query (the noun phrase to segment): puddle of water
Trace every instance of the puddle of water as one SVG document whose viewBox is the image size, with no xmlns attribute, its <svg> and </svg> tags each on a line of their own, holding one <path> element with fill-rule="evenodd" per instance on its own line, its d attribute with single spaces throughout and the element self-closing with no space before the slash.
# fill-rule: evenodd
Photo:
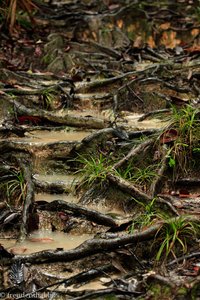
<svg viewBox="0 0 200 300">
<path fill-rule="evenodd" d="M 113 207 L 112 208 L 107 206 L 100 203 L 96 205 L 92 204 L 88 205 L 87 208 L 90 209 L 95 210 L 99 212 L 104 214 L 108 214 L 112 216 L 121 216 L 123 215 L 123 211 L 117 208 Z"/>
<path fill-rule="evenodd" d="M 138 122 L 138 119 L 143 115 L 139 114 L 135 114 L 137 113 L 133 114 L 132 114 L 125 116 L 125 118 L 128 122 L 128 126 L 135 127 L 137 127 L 139 129 L 159 129 L 167 125 L 167 122 L 165 122 L 160 119 L 152 118 L 154 119 L 148 119 L 141 122 Z"/>
<path fill-rule="evenodd" d="M 35 201 L 38 201 L 43 200 L 49 202 L 51 202 L 55 200 L 62 200 L 71 203 L 79 204 L 79 199 L 75 196 L 71 194 L 54 194 L 42 193 L 39 193 L 35 194 Z M 89 209 L 98 211 L 98 212 L 110 215 L 114 217 L 122 217 L 124 216 L 124 212 L 118 208 L 110 207 L 100 203 L 96 205 L 93 204 L 87 205 L 88 210 Z"/>
<path fill-rule="evenodd" d="M 90 135 L 90 132 L 86 131 L 52 131 L 44 130 L 40 130 L 38 131 L 32 131 L 31 133 L 27 133 L 25 137 L 23 138 L 17 138 L 18 141 L 30 142 L 37 143 L 46 143 L 62 141 L 80 141 L 87 136 Z"/>
<path fill-rule="evenodd" d="M 95 279 L 94 281 L 87 283 L 79 287 L 75 287 L 74 289 L 70 288 L 68 289 L 71 290 L 81 291 L 88 290 L 93 290 L 95 291 L 99 289 L 106 289 L 106 286 L 101 283 L 100 281 L 96 280 Z"/>
<path fill-rule="evenodd" d="M 72 185 L 78 181 L 78 178 L 76 176 L 72 175 L 54 174 L 48 175 L 50 174 L 36 174 L 33 176 L 36 180 L 43 181 L 51 183 L 61 183 L 69 185 L 71 184 Z"/>
<path fill-rule="evenodd" d="M 37 193 L 35 196 L 35 201 L 44 200 L 48 202 L 51 202 L 58 199 L 61 200 L 72 203 L 78 203 L 78 198 L 75 196 L 71 194 L 65 195 L 67 194 L 55 194 L 41 193 Z"/>
<path fill-rule="evenodd" d="M 87 234 L 75 235 L 71 235 L 66 233 L 60 232 L 54 232 L 46 230 L 39 230 L 41 231 L 36 231 L 29 235 L 29 236 L 26 241 L 25 241 L 21 243 L 16 243 L 16 241 L 12 239 L 10 240 L 0 239 L 0 243 L 7 249 L 15 254 L 28 254 L 40 251 L 51 249 L 64 248 L 62 249 L 67 250 L 72 249 L 78 246 L 85 241 L 89 239 L 93 238 L 93 235 Z"/>
<path fill-rule="evenodd" d="M 103 119 L 105 119 L 104 115 L 100 112 L 101 111 L 96 110 L 85 109 L 81 111 L 79 110 L 80 111 L 71 110 L 67 113 L 70 115 L 75 115 L 81 117 L 81 116 L 84 117 L 90 117 L 90 116 L 94 118 Z"/>
</svg>

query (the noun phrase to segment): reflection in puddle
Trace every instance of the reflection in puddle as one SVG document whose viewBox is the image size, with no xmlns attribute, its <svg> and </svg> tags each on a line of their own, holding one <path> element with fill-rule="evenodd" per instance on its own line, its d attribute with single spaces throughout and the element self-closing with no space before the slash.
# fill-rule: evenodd
<svg viewBox="0 0 200 300">
<path fill-rule="evenodd" d="M 39 230 L 41 231 L 36 231 L 29 235 L 29 236 L 26 241 L 25 241 L 21 243 L 16 243 L 16 241 L 12 239 L 7 240 L 1 239 L 0 238 L 0 243 L 11 252 L 15 254 L 28 254 L 44 250 L 50 250 L 50 249 L 54 250 L 58 248 L 62 248 L 65 250 L 67 250 L 75 248 L 87 240 L 93 238 L 93 235 L 86 234 L 76 235 L 71 235 L 66 233 L 60 232 L 54 232 L 46 230 Z"/>
</svg>

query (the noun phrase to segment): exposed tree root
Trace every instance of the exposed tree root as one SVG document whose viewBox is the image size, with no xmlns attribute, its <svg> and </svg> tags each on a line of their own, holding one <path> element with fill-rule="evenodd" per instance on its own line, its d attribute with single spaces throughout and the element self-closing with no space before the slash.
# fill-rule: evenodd
<svg viewBox="0 0 200 300">
<path fill-rule="evenodd" d="M 144 241 L 152 239 L 160 228 L 162 227 L 163 221 L 162 223 L 156 224 L 141 232 L 138 232 L 132 235 L 126 234 L 120 237 L 112 239 L 92 239 L 85 242 L 76 248 L 72 250 L 64 251 L 52 250 L 39 252 L 28 255 L 18 255 L 13 258 L 13 260 L 8 262 L 9 264 L 15 261 L 27 262 L 35 264 L 45 263 L 46 262 L 71 261 L 83 258 L 104 251 L 108 251 L 115 250 L 120 247 L 125 245 Z"/>
<path fill-rule="evenodd" d="M 118 226 L 117 225 L 117 224 L 113 218 L 105 215 L 97 211 L 85 208 L 75 204 L 71 203 L 67 203 L 66 201 L 60 200 L 55 200 L 45 205 L 40 206 L 40 209 L 51 211 L 71 211 L 80 217 L 83 216 L 87 219 L 89 220 L 105 226 L 114 227 Z"/>
<path fill-rule="evenodd" d="M 7 100 L 13 105 L 14 105 L 16 112 L 19 114 L 30 116 L 38 117 L 53 122 L 57 124 L 61 124 L 71 126 L 86 128 L 91 128 L 98 129 L 106 127 L 107 123 L 103 120 L 91 117 L 82 117 L 80 116 L 78 117 L 67 114 L 63 115 L 57 114 L 54 112 L 47 111 L 40 109 L 41 110 L 26 107 L 22 104 L 17 101 L 12 99 L 8 97 Z"/>
<path fill-rule="evenodd" d="M 19 236 L 18 237 L 18 241 L 23 241 L 26 237 L 28 232 L 28 228 L 29 214 L 31 214 L 31 207 L 34 202 L 34 184 L 32 180 L 32 175 L 30 170 L 30 166 L 27 160 L 23 158 L 19 157 L 17 159 L 21 169 L 22 169 L 25 182 L 26 182 L 26 196 L 23 207 L 22 218 L 22 222 L 20 228 Z"/>
<path fill-rule="evenodd" d="M 165 221 L 160 221 L 162 222 L 157 223 L 142 231 L 139 231 L 133 234 L 126 234 L 120 237 L 115 238 L 111 239 L 94 239 L 88 240 L 83 243 L 75 249 L 66 251 L 61 250 L 54 250 L 56 251 L 51 250 L 43 251 L 35 253 L 28 255 L 17 255 L 10 260 L 5 262 L 6 264 L 10 264 L 16 261 L 27 262 L 35 264 L 45 263 L 46 262 L 71 261 L 79 259 L 95 254 L 100 253 L 103 251 L 108 251 L 115 250 L 120 247 L 127 245 L 145 241 L 153 239 L 157 233 L 165 223 Z M 192 216 L 185 216 L 185 220 L 198 222 L 200 220 L 196 217 Z M 175 218 L 170 218 L 167 222 L 178 220 L 179 216 Z M 180 218 L 184 218 L 181 215 Z"/>
<path fill-rule="evenodd" d="M 152 144 L 156 141 L 154 140 L 156 139 L 152 138 L 150 139 L 149 139 L 142 143 L 138 146 L 136 147 L 134 146 L 127 155 L 114 165 L 113 164 L 113 169 L 116 169 L 120 167 L 126 162 L 130 159 L 139 154 L 142 152 L 147 151 Z"/>
</svg>

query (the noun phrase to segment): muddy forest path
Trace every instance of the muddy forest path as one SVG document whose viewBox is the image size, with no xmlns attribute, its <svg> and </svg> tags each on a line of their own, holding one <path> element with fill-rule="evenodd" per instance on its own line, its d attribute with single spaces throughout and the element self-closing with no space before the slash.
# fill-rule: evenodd
<svg viewBox="0 0 200 300">
<path fill-rule="evenodd" d="M 199 251 L 200 175 L 199 75 L 200 70 L 198 7 L 185 1 L 167 1 L 163 4 L 146 2 L 85 0 L 85 1 L 37 2 L 38 10 L 34 13 L 35 27 L 24 28 L 25 24 L 20 20 L 11 38 L 6 31 L 1 32 L 0 61 L 0 151 L 1 155 L 0 180 L 0 254 L 1 260 L 0 293 L 7 299 L 16 295 L 21 299 L 33 297 L 41 299 L 155 299 L 164 295 L 165 299 L 199 299 Z"/>
</svg>

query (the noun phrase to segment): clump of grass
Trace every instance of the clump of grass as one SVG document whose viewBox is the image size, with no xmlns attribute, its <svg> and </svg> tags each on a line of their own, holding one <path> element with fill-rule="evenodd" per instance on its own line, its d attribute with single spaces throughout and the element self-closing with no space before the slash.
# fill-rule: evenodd
<svg viewBox="0 0 200 300">
<path fill-rule="evenodd" d="M 200 229 L 199 224 L 195 221 L 191 221 L 189 220 L 185 217 L 178 217 L 165 222 L 155 237 L 158 238 L 155 242 L 160 244 L 160 245 L 159 249 L 156 255 L 156 260 L 159 262 L 164 254 L 164 259 L 168 259 L 167 258 L 171 253 L 176 259 L 176 255 L 178 251 L 183 253 L 183 254 L 187 252 L 188 244 L 189 241 L 191 241 L 191 237 L 195 237 L 199 231 Z M 159 238 L 158 236 L 159 233 Z"/>
<path fill-rule="evenodd" d="M 41 96 L 43 105 L 45 109 L 52 109 L 53 105 L 53 103 L 56 97 L 55 96 L 55 92 L 51 89 L 48 89 L 44 90 Z"/>
<path fill-rule="evenodd" d="M 24 177 L 21 171 L 13 170 L 9 172 L 11 173 L 10 174 L 2 176 L 1 179 L 0 189 L 5 196 L 6 196 L 6 200 L 8 204 L 9 205 L 13 205 L 17 207 L 20 204 L 25 200 L 25 196 L 26 192 L 25 193 L 26 187 Z"/>
<path fill-rule="evenodd" d="M 156 198 L 153 198 L 150 202 L 146 204 L 137 200 L 134 197 L 133 200 L 143 207 L 143 212 L 138 215 L 137 217 L 133 222 L 129 229 L 130 233 L 133 233 L 136 227 L 137 228 L 141 229 L 143 228 L 150 225 L 153 221 L 159 217 L 160 219 L 160 217 L 156 211 L 154 203 L 155 205 Z"/>
<path fill-rule="evenodd" d="M 180 170 L 183 174 L 187 174 L 189 165 L 192 161 L 192 156 L 195 151 L 192 149 L 198 149 L 199 142 L 200 136 L 200 130 L 199 111 L 191 106 L 192 105 L 188 105 L 181 109 L 177 109 L 176 107 L 172 107 L 172 114 L 170 117 L 170 125 L 168 125 L 168 129 L 171 128 L 177 130 L 178 135 L 176 139 L 171 146 L 168 153 L 169 161 L 169 167 L 173 168 L 174 176 L 179 174 Z"/>
<path fill-rule="evenodd" d="M 99 157 L 87 156 L 79 155 L 76 160 L 76 161 L 80 166 L 76 172 L 78 174 L 80 174 L 81 178 L 81 185 L 84 186 L 91 187 L 94 183 L 102 187 L 104 182 L 106 181 L 107 176 L 108 172 L 110 172 L 112 168 L 110 161 L 107 157 L 105 157 L 101 154 L 100 153 Z"/>
<path fill-rule="evenodd" d="M 188 105 L 182 109 L 178 109 L 174 107 L 172 107 L 172 121 L 171 126 L 173 126 L 178 130 L 180 141 L 184 144 L 191 146 L 195 143 L 197 139 L 198 129 L 200 125 L 198 114 L 198 110 L 194 108 L 190 105 Z"/>
<path fill-rule="evenodd" d="M 116 170 L 116 174 L 127 180 L 128 180 L 140 186 L 145 190 L 147 190 L 149 185 L 158 175 L 156 171 L 157 165 L 153 164 L 150 165 L 146 167 L 142 167 L 140 168 L 133 165 L 131 164 L 133 163 L 129 163 L 126 168 Z"/>
</svg>

